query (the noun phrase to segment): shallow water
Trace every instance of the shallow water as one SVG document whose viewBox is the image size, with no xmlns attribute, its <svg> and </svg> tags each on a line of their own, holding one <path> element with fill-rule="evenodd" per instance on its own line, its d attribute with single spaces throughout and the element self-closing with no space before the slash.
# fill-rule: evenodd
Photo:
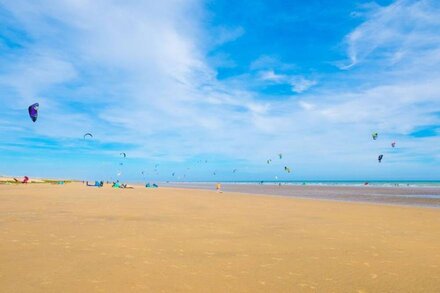
<svg viewBox="0 0 440 293">
<path fill-rule="evenodd" d="M 224 192 L 236 192 L 257 194 L 289 196 L 304 198 L 363 202 L 385 204 L 414 206 L 418 206 L 440 208 L 440 187 L 434 186 L 427 187 L 419 185 L 415 186 L 400 186 L 368 185 L 367 186 L 357 185 L 329 185 L 313 184 L 309 185 L 295 184 L 279 184 L 225 183 L 221 185 Z M 215 190 L 215 183 L 164 183 L 160 186 Z"/>
</svg>

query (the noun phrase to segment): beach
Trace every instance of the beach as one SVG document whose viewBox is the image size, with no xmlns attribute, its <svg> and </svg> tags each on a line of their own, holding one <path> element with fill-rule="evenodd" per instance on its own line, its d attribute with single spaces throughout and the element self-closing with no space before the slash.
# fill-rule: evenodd
<svg viewBox="0 0 440 293">
<path fill-rule="evenodd" d="M 210 190 L 168 187 L 153 189 L 138 187 L 131 189 L 113 189 L 106 185 L 102 188 L 87 187 L 79 182 L 62 185 L 40 184 L 22 184 L 0 185 L 0 292 L 302 292 L 440 292 L 440 209 L 415 206 L 390 205 L 302 198 L 296 197 L 247 194 L 234 191 L 220 193 Z M 325 186 L 319 190 L 325 195 Z M 327 188 L 329 194 L 337 192 Z"/>
</svg>

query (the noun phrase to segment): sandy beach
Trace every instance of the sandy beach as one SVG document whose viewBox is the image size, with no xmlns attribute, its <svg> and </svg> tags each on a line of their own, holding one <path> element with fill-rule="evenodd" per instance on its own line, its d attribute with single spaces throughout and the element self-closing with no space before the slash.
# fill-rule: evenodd
<svg viewBox="0 0 440 293">
<path fill-rule="evenodd" d="M 144 188 L 127 189 L 95 188 L 76 183 L 57 186 L 46 184 L 0 185 L 0 292 L 281 292 L 440 292 L 440 209 L 397 206 L 243 194 L 231 192 L 219 194 L 212 191 L 171 188 L 148 189 Z"/>
</svg>

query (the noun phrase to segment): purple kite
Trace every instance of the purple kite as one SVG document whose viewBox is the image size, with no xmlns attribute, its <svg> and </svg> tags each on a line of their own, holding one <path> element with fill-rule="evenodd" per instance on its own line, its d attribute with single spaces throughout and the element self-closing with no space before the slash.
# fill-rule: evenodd
<svg viewBox="0 0 440 293">
<path fill-rule="evenodd" d="M 32 104 L 32 105 L 28 107 L 28 111 L 29 115 L 33 122 L 37 122 L 36 121 L 38 117 L 38 115 L 39 103 L 36 103 Z"/>
<path fill-rule="evenodd" d="M 378 157 L 378 161 L 380 164 L 383 158 L 383 154 L 380 154 Z"/>
</svg>

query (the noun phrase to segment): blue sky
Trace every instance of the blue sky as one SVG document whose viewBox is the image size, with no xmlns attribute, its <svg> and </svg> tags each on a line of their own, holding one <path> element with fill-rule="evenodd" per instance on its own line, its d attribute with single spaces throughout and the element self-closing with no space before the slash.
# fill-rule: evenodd
<svg viewBox="0 0 440 293">
<path fill-rule="evenodd" d="M 110 180 L 118 178 L 131 181 L 150 180 L 306 180 L 440 179 L 440 18 L 440 4 L 436 1 L 198 1 L 74 1 L 0 1 L 0 175 L 61 177 Z M 27 116 L 27 107 L 34 102 L 40 102 L 40 116 L 35 124 Z M 93 133 L 94 139 L 83 140 L 83 133 Z M 379 132 L 378 141 L 371 140 L 371 132 Z M 383 163 L 377 164 L 378 154 L 384 154 Z M 293 169 L 290 174 L 283 171 L 284 165 Z M 127 152 L 127 159 L 120 158 L 120 152 Z M 392 141 L 397 141 L 397 148 L 389 147 Z M 277 153 L 283 153 L 283 160 L 277 159 Z"/>
</svg>

